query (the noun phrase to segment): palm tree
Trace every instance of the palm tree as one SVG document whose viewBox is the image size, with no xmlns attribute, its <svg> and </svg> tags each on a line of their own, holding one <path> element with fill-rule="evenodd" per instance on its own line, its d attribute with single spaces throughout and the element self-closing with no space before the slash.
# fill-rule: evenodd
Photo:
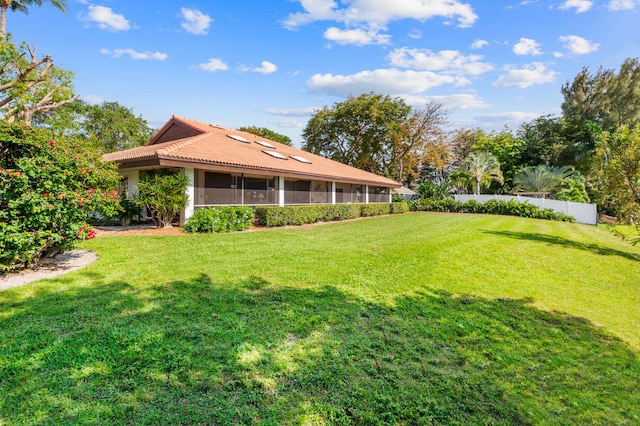
<svg viewBox="0 0 640 426">
<path fill-rule="evenodd" d="M 475 183 L 475 194 L 480 194 L 480 187 L 493 180 L 497 181 L 502 184 L 504 181 L 499 162 L 491 153 L 485 152 L 472 152 L 465 160 L 463 167 L 465 171 L 469 174 Z"/>
<path fill-rule="evenodd" d="M 66 4 L 66 0 L 0 0 L 0 35 L 4 38 L 6 27 L 6 16 L 7 10 L 18 11 L 28 13 L 28 9 L 27 6 L 33 5 L 42 6 L 43 2 L 49 3 L 57 8 L 61 11 L 66 14 L 67 9 Z"/>
<path fill-rule="evenodd" d="M 513 180 L 516 192 L 523 192 L 540 193 L 544 196 L 548 194 L 553 193 L 561 189 L 564 184 L 568 179 L 576 177 L 578 174 L 573 166 L 551 167 L 544 165 L 540 165 L 535 167 L 527 167 L 515 175 Z"/>
</svg>

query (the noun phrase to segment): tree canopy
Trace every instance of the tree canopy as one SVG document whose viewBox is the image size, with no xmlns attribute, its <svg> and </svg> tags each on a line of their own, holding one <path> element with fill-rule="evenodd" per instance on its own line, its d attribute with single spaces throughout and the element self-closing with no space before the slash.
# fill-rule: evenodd
<svg viewBox="0 0 640 426">
<path fill-rule="evenodd" d="M 48 55 L 38 59 L 35 46 L 29 46 L 25 43 L 17 45 L 8 37 L 0 40 L 0 111 L 8 123 L 20 120 L 30 124 L 35 115 L 50 113 L 61 106 L 77 100 L 72 83 L 73 73 L 56 67 L 53 63 L 53 59 Z"/>
<path fill-rule="evenodd" d="M 303 149 L 352 166 L 399 180 L 404 180 L 417 171 L 423 161 L 427 144 L 437 139 L 443 132 L 442 128 L 447 123 L 447 114 L 439 103 L 428 103 L 425 109 L 413 109 L 402 99 L 373 93 L 351 96 L 343 102 L 336 103 L 331 107 L 324 107 L 312 116 L 303 132 Z"/>
<path fill-rule="evenodd" d="M 238 128 L 237 130 L 242 131 L 256 135 L 262 137 L 290 146 L 292 145 L 291 139 L 287 136 L 276 132 L 264 127 L 247 126 Z"/>
<path fill-rule="evenodd" d="M 562 112 L 565 119 L 581 122 L 589 121 L 606 130 L 624 125 L 633 128 L 640 120 L 640 63 L 637 58 L 627 58 L 622 64 L 618 73 L 610 69 L 600 68 L 595 74 L 591 74 L 586 66 L 571 82 L 566 82 L 561 89 L 564 99 L 562 106 Z"/>
</svg>

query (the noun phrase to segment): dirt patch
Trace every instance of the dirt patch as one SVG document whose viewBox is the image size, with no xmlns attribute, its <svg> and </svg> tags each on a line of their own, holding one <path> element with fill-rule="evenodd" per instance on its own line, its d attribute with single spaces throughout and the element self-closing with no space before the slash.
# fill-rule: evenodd
<svg viewBox="0 0 640 426">
<path fill-rule="evenodd" d="M 94 227 L 96 233 L 96 237 L 121 236 L 150 236 L 157 235 L 155 236 L 166 235 L 189 235 L 182 231 L 180 227 L 164 228 L 146 225 L 141 225 L 139 226 L 102 226 Z"/>
</svg>

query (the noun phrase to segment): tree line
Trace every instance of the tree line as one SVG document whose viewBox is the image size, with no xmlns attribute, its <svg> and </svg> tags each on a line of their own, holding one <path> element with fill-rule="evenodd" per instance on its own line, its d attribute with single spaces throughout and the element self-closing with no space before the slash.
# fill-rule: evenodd
<svg viewBox="0 0 640 426">
<path fill-rule="evenodd" d="M 560 116 L 545 115 L 524 123 L 514 130 L 488 131 L 479 128 L 450 130 L 447 113 L 442 104 L 429 101 L 423 108 L 412 108 L 402 99 L 374 93 L 361 94 L 322 108 L 312 116 L 303 132 L 305 150 L 369 171 L 390 177 L 424 193 L 472 192 L 511 193 L 516 192 L 539 196 L 582 202 L 597 202 L 601 212 L 635 223 L 640 222 L 640 66 L 637 58 L 628 58 L 617 71 L 601 68 L 592 74 L 586 67 L 571 81 L 567 81 L 561 88 L 563 99 Z M 444 186 L 444 191 L 434 190 L 433 185 Z"/>
</svg>

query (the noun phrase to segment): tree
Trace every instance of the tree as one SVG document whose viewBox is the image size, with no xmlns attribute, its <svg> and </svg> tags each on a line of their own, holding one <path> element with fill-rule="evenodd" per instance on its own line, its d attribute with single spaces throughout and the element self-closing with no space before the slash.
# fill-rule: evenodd
<svg viewBox="0 0 640 426">
<path fill-rule="evenodd" d="M 140 206 L 146 208 L 151 214 L 152 219 L 160 226 L 164 228 L 171 228 L 173 219 L 178 215 L 181 209 L 185 208 L 189 200 L 186 191 L 188 184 L 188 178 L 184 173 L 162 172 L 159 171 L 142 177 L 138 186 L 139 193 L 137 201 Z"/>
<path fill-rule="evenodd" d="M 463 168 L 471 177 L 475 184 L 475 194 L 480 194 L 481 187 L 493 180 L 503 183 L 503 178 L 498 160 L 491 154 L 487 152 L 472 152 L 466 159 L 464 163 Z"/>
<path fill-rule="evenodd" d="M 630 129 L 640 121 L 640 63 L 637 58 L 627 58 L 621 66 L 618 74 L 611 70 L 601 68 L 593 76 L 585 66 L 572 82 L 566 82 L 562 87 L 562 93 L 564 97 L 562 108 L 564 118 L 568 120 L 574 120 L 580 123 L 593 122 L 599 127 L 606 130 L 613 129 L 626 124 Z"/>
<path fill-rule="evenodd" d="M 347 101 L 335 103 L 331 108 L 325 107 L 312 116 L 303 133 L 304 142 L 303 149 L 364 170 L 405 181 L 410 176 L 416 174 L 416 169 L 423 160 L 426 144 L 440 137 L 443 132 L 442 128 L 446 122 L 446 113 L 440 104 L 429 102 L 424 110 L 413 110 L 402 99 L 371 93 L 348 97 Z"/>
<path fill-rule="evenodd" d="M 523 192 L 538 193 L 544 197 L 549 196 L 553 198 L 569 201 L 582 202 L 588 202 L 589 199 L 587 195 L 583 177 L 573 166 L 551 167 L 544 165 L 539 165 L 535 167 L 531 166 L 524 169 L 514 176 L 515 192 Z"/>
<path fill-rule="evenodd" d="M 4 37 L 6 30 L 6 16 L 7 10 L 18 11 L 28 13 L 28 9 L 27 6 L 32 5 L 42 6 L 43 2 L 49 3 L 61 11 L 66 14 L 67 9 L 66 6 L 66 0 L 50 0 L 46 1 L 40 0 L 0 0 L 0 34 Z"/>
<path fill-rule="evenodd" d="M 640 224 L 640 123 L 632 129 L 626 126 L 622 126 L 613 131 L 604 131 L 598 135 L 596 144 L 592 176 L 595 185 L 600 195 L 600 204 L 612 208 L 620 219 Z"/>
<path fill-rule="evenodd" d="M 591 122 L 581 122 L 574 119 L 544 115 L 528 123 L 523 123 L 517 131 L 517 138 L 522 140 L 521 157 L 522 166 L 536 166 L 540 164 L 551 166 L 573 165 L 580 170 L 584 171 L 588 169 L 588 158 L 592 153 L 595 139 Z"/>
<path fill-rule="evenodd" d="M 77 99 L 72 84 L 73 73 L 54 66 L 52 58 L 47 55 L 41 59 L 37 59 L 35 46 L 27 46 L 24 42 L 17 47 L 8 37 L 0 41 L 0 110 L 7 122 L 23 121 L 29 126 L 35 114 L 45 114 L 53 111 L 63 105 L 73 102 Z"/>
<path fill-rule="evenodd" d="M 122 106 L 116 102 L 104 102 L 99 105 L 93 105 L 85 104 L 80 125 L 80 131 L 85 137 L 92 138 L 98 141 L 105 153 L 123 150 L 140 146 L 146 144 L 155 131 L 147 125 L 147 121 L 140 116 L 135 116 L 132 109 Z"/>
<path fill-rule="evenodd" d="M 399 131 L 395 135 L 385 174 L 401 181 L 409 183 L 415 179 L 420 171 L 420 167 L 432 167 L 436 175 L 436 180 L 442 181 L 444 177 L 444 172 L 450 160 L 449 152 L 444 142 L 444 128 L 448 123 L 448 112 L 443 109 L 443 105 L 430 100 L 423 109 L 412 109 L 407 119 L 400 123 Z"/>
<path fill-rule="evenodd" d="M 253 134 L 262 137 L 290 146 L 292 145 L 292 141 L 288 136 L 281 134 L 275 132 L 267 128 L 251 126 L 237 128 L 237 130 Z"/>
<path fill-rule="evenodd" d="M 72 247 L 78 241 L 92 237 L 93 231 L 86 225 L 90 214 L 97 212 L 108 218 L 118 210 L 118 194 L 114 189 L 120 178 L 113 164 L 103 163 L 99 152 L 83 144 L 83 139 L 51 139 L 50 131 L 27 126 L 22 123 L 0 123 L 0 272 L 5 272 L 34 264 L 41 258 Z"/>
</svg>

